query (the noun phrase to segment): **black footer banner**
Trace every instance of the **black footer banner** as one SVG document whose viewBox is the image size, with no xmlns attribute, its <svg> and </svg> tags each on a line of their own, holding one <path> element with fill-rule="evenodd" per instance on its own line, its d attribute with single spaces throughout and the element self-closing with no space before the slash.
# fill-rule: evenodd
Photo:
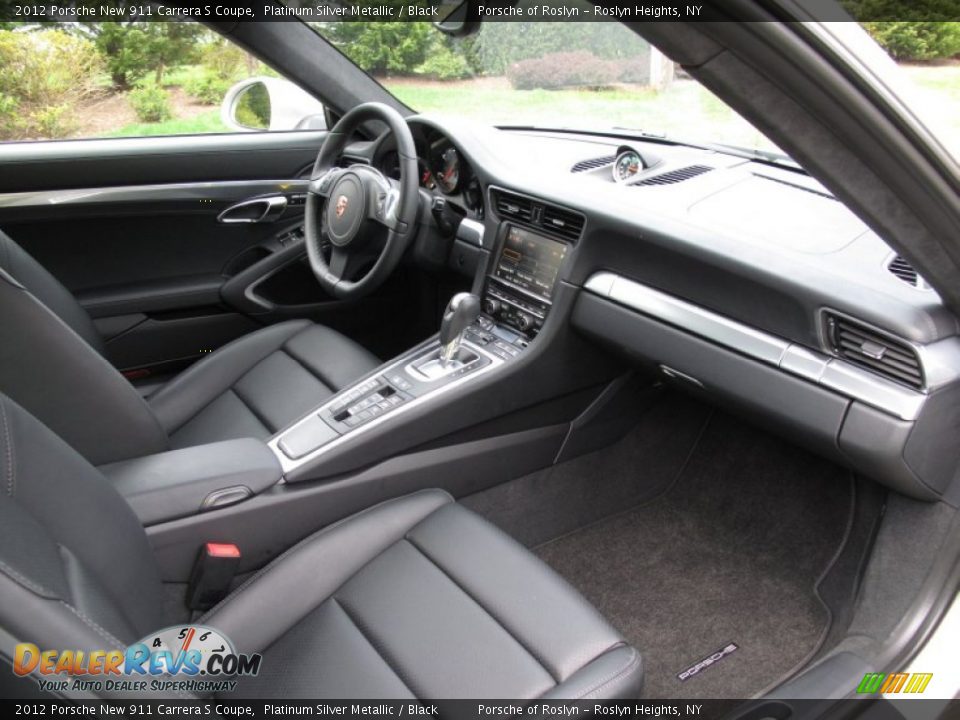
<svg viewBox="0 0 960 720">
<path fill-rule="evenodd" d="M 855 718 L 859 720 L 926 720 L 960 718 L 960 700 L 940 700 L 928 698 L 894 699 L 864 698 L 835 701 L 799 700 L 719 700 L 551 701 L 485 700 L 425 701 L 285 700 L 281 702 L 252 700 L 76 701 L 30 701 L 0 700 L 0 708 L 6 716 L 57 718 L 62 717 L 118 717 L 281 718 L 308 717 L 334 719 L 375 718 L 442 718 L 446 720 L 504 720 L 508 718 L 676 718 L 704 720 L 803 720 L 817 718 Z"/>
</svg>

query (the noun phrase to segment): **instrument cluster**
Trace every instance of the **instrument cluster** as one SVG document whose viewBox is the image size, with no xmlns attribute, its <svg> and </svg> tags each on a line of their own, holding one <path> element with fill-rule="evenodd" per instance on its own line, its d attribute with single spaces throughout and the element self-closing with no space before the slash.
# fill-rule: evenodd
<svg viewBox="0 0 960 720">
<path fill-rule="evenodd" d="M 419 185 L 431 192 L 437 192 L 452 199 L 460 199 L 466 208 L 483 217 L 483 196 L 480 184 L 466 160 L 449 139 L 439 132 L 424 129 L 416 138 L 418 158 Z M 380 169 L 385 175 L 394 179 L 399 179 L 400 173 L 399 156 L 394 149 L 383 154 L 380 164 Z"/>
</svg>

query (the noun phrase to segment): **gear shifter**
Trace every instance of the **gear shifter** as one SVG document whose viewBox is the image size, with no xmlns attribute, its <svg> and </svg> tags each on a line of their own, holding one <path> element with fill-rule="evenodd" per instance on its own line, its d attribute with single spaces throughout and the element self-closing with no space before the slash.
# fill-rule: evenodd
<svg viewBox="0 0 960 720">
<path fill-rule="evenodd" d="M 439 334 L 441 363 L 446 364 L 457 358 L 464 332 L 471 323 L 476 320 L 480 312 L 480 300 L 475 294 L 463 292 L 454 296 L 450 301 L 443 315 Z"/>
</svg>

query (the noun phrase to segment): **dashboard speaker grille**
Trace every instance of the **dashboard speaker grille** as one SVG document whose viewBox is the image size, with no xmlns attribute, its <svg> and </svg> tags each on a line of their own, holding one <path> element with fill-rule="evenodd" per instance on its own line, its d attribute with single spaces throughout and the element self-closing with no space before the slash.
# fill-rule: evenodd
<svg viewBox="0 0 960 720">
<path fill-rule="evenodd" d="M 653 176 L 632 184 L 634 187 L 641 186 L 654 186 L 674 184 L 685 181 L 702 174 L 709 172 L 715 168 L 704 165 L 691 165 L 691 166 L 669 171 Z"/>
<path fill-rule="evenodd" d="M 893 337 L 869 326 L 839 315 L 828 313 L 826 317 L 826 335 L 834 354 L 856 365 L 865 368 L 896 382 L 918 389 L 922 388 L 924 383 L 921 365 L 916 352 L 907 342 Z"/>
<path fill-rule="evenodd" d="M 897 255 L 886 265 L 889 272 L 902 281 L 918 289 L 929 289 L 929 286 L 918 273 L 914 267 L 903 256 Z"/>
<path fill-rule="evenodd" d="M 546 230 L 553 234 L 575 242 L 582 234 L 586 218 L 579 212 L 537 201 L 533 199 L 497 189 L 491 189 L 492 204 L 501 219 L 513 220 L 533 228 Z"/>
<path fill-rule="evenodd" d="M 602 157 L 585 160 L 575 163 L 571 169 L 571 173 L 578 173 L 611 165 L 615 162 L 617 155 L 611 155 Z"/>
</svg>

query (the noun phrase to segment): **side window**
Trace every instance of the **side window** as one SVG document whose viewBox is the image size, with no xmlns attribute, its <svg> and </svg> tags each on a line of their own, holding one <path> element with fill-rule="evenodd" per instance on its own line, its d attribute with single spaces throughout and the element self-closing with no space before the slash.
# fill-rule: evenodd
<svg viewBox="0 0 960 720">
<path fill-rule="evenodd" d="M 0 142 L 313 129 L 325 127 L 322 104 L 248 53 L 196 22 L 121 22 L 80 22 L 53 24 L 0 23 Z"/>
</svg>

